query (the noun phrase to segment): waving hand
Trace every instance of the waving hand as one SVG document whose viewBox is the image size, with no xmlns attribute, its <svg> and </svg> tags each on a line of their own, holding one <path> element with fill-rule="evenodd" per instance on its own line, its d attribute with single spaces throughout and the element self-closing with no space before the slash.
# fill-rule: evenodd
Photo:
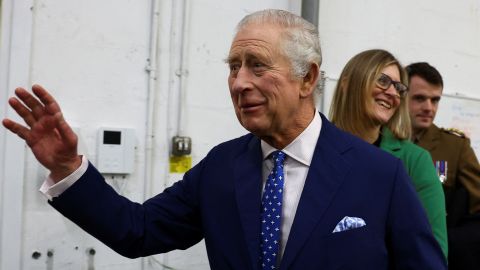
<svg viewBox="0 0 480 270">
<path fill-rule="evenodd" d="M 77 136 L 65 120 L 58 104 L 52 96 L 42 87 L 38 85 L 33 85 L 32 90 L 34 95 L 22 88 L 17 88 L 15 91 L 16 97 L 9 98 L 9 104 L 25 122 L 26 126 L 8 119 L 3 119 L 3 125 L 12 132 L 16 134 L 26 142 L 39 162 L 51 171 L 51 177 L 54 181 L 58 181 L 66 177 L 78 168 L 81 163 L 81 159 L 77 153 Z"/>
</svg>

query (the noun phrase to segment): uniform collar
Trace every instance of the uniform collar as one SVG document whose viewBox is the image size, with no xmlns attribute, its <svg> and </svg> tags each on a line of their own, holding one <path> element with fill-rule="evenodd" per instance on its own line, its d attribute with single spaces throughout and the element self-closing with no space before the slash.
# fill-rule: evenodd
<svg viewBox="0 0 480 270">
<path fill-rule="evenodd" d="M 419 137 L 417 142 L 416 143 L 420 146 L 430 151 L 434 148 L 440 136 L 440 130 L 436 125 L 432 123 L 432 125 Z"/>
</svg>

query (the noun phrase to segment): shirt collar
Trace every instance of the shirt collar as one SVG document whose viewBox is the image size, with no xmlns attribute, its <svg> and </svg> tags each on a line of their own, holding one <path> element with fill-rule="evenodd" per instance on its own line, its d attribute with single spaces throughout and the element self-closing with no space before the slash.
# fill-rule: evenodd
<svg viewBox="0 0 480 270">
<path fill-rule="evenodd" d="M 276 149 L 268 144 L 262 140 L 261 143 L 261 147 L 264 160 L 273 152 L 277 150 L 281 150 L 290 157 L 305 165 L 310 166 L 311 160 L 312 160 L 316 144 L 318 140 L 321 131 L 322 121 L 319 113 L 315 113 L 314 118 L 304 131 L 288 145 L 283 149 Z"/>
</svg>

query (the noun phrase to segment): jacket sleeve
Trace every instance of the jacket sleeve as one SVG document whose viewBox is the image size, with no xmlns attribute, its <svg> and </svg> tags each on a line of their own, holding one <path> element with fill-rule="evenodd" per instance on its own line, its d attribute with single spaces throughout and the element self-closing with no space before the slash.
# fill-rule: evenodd
<svg viewBox="0 0 480 270">
<path fill-rule="evenodd" d="M 470 213 L 472 214 L 480 212 L 480 167 L 479 162 L 470 144 L 470 140 L 466 138 L 462 140 L 462 144 L 460 152 L 460 156 L 458 166 L 457 178 L 460 182 L 467 190 L 470 195 L 469 197 L 470 201 Z"/>
<path fill-rule="evenodd" d="M 50 203 L 59 212 L 93 236 L 120 254 L 127 257 L 132 258 L 166 252 L 175 249 L 185 249 L 199 242 L 203 237 L 198 209 L 196 203 L 196 194 L 190 194 L 197 189 L 193 187 L 198 179 L 195 174 L 201 169 L 192 169 L 185 177 L 163 192 L 141 204 L 132 201 L 120 195 L 111 187 L 107 184 L 102 176 L 90 163 L 88 168 L 84 175 L 73 185 L 58 197 L 54 198 Z"/>
<path fill-rule="evenodd" d="M 426 214 L 412 185 L 411 181 L 403 167 L 400 165 L 398 166 L 392 193 L 388 221 L 388 229 L 391 233 L 387 234 L 387 242 L 391 244 L 393 269 L 412 269 L 434 270 L 447 269 L 446 259 L 438 243 L 433 236 Z"/>
</svg>

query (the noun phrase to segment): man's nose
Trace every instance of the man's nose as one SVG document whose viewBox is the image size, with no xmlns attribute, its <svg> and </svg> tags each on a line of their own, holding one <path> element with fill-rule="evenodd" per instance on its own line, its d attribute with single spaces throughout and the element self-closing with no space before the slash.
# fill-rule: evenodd
<svg viewBox="0 0 480 270">
<path fill-rule="evenodd" d="M 433 106 L 433 105 L 430 99 L 428 99 L 424 102 L 423 107 L 423 109 L 427 111 L 431 111 Z"/>
<path fill-rule="evenodd" d="M 242 65 L 239 69 L 234 79 L 232 87 L 232 90 L 239 93 L 246 90 L 251 88 L 252 86 L 252 75 L 249 69 Z"/>
</svg>

